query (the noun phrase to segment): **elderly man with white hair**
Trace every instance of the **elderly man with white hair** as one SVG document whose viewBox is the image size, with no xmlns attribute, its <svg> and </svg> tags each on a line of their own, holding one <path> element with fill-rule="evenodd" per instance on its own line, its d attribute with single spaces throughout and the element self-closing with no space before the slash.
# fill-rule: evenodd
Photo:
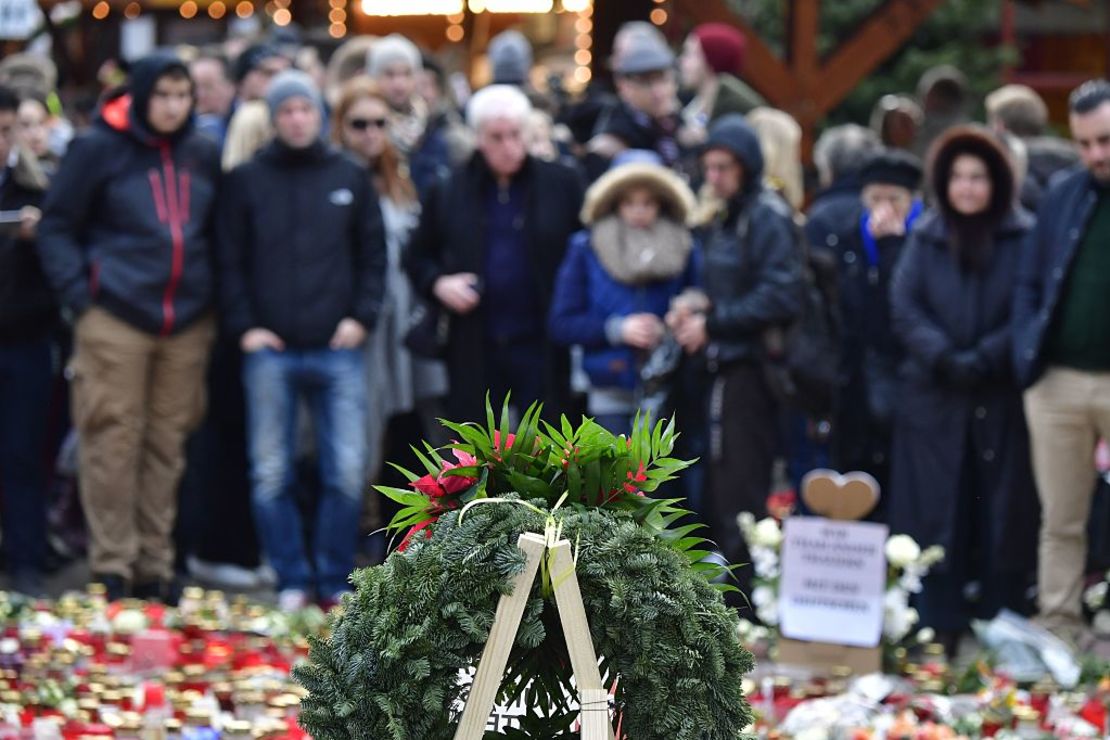
<svg viewBox="0 0 1110 740">
<path fill-rule="evenodd" d="M 420 195 L 424 196 L 432 182 L 448 175 L 451 167 L 449 144 L 443 128 L 429 126 L 430 114 L 426 103 L 418 93 L 418 81 L 423 68 L 422 54 L 413 42 L 400 34 L 391 34 L 373 42 L 367 56 L 367 73 L 378 85 L 390 108 L 390 134 L 394 145 L 408 163 L 411 177 Z"/>
<path fill-rule="evenodd" d="M 519 411 L 535 400 L 543 400 L 549 416 L 565 410 L 570 372 L 567 356 L 548 341 L 545 326 L 555 278 L 570 236 L 578 229 L 583 188 L 574 170 L 528 156 L 524 132 L 532 109 L 527 97 L 516 87 L 495 84 L 480 91 L 470 100 L 466 118 L 476 133 L 476 151 L 467 164 L 446 180 L 434 184 L 424 202 L 424 210 L 405 257 L 405 266 L 416 290 L 438 311 L 448 312 L 450 329 L 445 353 L 450 375 L 448 414 L 461 420 L 484 420 L 484 394 L 488 391 L 497 406 L 509 391 Z"/>
</svg>

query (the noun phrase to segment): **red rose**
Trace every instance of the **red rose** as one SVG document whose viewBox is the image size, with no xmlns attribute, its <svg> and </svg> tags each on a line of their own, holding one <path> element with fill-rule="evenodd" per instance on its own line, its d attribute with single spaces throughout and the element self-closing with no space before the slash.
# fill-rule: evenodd
<svg viewBox="0 0 1110 740">
<path fill-rule="evenodd" d="M 769 494 L 767 501 L 767 509 L 769 514 L 776 519 L 781 521 L 790 516 L 796 507 L 797 497 L 793 490 L 784 490 Z"/>
</svg>

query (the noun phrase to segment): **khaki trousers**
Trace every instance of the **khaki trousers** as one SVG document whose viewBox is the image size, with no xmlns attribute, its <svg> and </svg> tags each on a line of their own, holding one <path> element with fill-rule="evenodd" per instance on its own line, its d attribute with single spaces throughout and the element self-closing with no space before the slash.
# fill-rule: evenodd
<svg viewBox="0 0 1110 740">
<path fill-rule="evenodd" d="M 90 569 L 96 575 L 114 574 L 139 583 L 171 579 L 173 574 L 174 552 L 172 533 L 177 511 L 178 486 L 184 469 L 184 443 L 189 433 L 199 424 L 205 409 L 205 372 L 216 329 L 214 319 L 208 315 L 179 334 L 162 338 L 136 329 L 102 309 L 93 306 L 76 324 L 74 356 L 71 365 L 72 410 L 79 441 L 79 475 L 82 500 L 90 536 Z"/>
<path fill-rule="evenodd" d="M 1110 438 L 1110 373 L 1092 373 L 1057 367 L 1049 370 L 1041 380 L 1027 391 L 1024 398 L 1030 435 L 1034 471 L 1042 508 L 1042 522 L 1039 546 L 1038 586 L 1040 616 L 1048 625 L 1073 626 L 1080 623 L 1082 587 L 1087 549 L 1087 527 L 1096 477 L 1093 454 L 1099 436 Z"/>
</svg>

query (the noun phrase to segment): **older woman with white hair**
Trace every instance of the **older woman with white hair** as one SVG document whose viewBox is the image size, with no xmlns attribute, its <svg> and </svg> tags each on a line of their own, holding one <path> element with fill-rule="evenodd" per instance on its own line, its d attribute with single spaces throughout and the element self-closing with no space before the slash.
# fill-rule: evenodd
<svg viewBox="0 0 1110 740">
<path fill-rule="evenodd" d="M 526 96 L 514 86 L 494 85 L 477 92 L 468 103 L 467 120 L 476 133 L 476 151 L 468 163 L 443 181 L 435 183 L 424 200 L 424 210 L 405 257 L 405 266 L 416 290 L 425 297 L 431 309 L 448 317 L 449 330 L 440 348 L 449 368 L 450 390 L 447 413 L 461 420 L 484 420 L 483 400 L 487 390 L 497 406 L 510 391 L 519 411 L 535 400 L 544 400 L 546 410 L 553 415 L 565 409 L 570 370 L 565 353 L 548 342 L 546 321 L 556 275 L 570 235 L 578 229 L 583 188 L 575 172 L 561 165 L 539 160 L 527 154 L 525 130 L 532 108 Z"/>
</svg>

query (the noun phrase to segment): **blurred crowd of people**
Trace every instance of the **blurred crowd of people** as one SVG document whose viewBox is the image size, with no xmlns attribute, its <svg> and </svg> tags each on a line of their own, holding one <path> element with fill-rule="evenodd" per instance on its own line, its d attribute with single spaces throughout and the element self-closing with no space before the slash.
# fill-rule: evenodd
<svg viewBox="0 0 1110 740">
<path fill-rule="evenodd" d="M 36 593 L 79 501 L 87 528 L 90 575 L 117 595 L 175 600 L 183 574 L 241 588 L 273 584 L 285 609 L 339 598 L 355 563 L 381 559 L 389 508 L 370 483 L 405 484 L 384 460 L 409 460 L 408 446 L 423 438 L 447 444 L 434 419 L 484 421 L 484 401 L 543 402 L 546 416 L 587 414 L 615 433 L 627 433 L 637 413 L 679 416 L 682 455 L 701 460 L 678 485 L 729 562 L 749 559 L 736 520 L 741 511 L 764 516 L 772 488 L 819 467 L 871 473 L 884 491 L 875 519 L 949 553 L 918 595 L 923 619 L 952 647 L 971 617 L 1037 609 L 1045 625 L 1079 644 L 1088 636 L 1079 598 L 1089 564 L 1087 531 L 1098 480 L 1095 445 L 1110 434 L 1110 83 L 1096 79 L 1073 91 L 1069 140 L 1052 135 L 1045 103 L 1029 88 L 1009 84 L 985 98 L 986 122 L 971 121 L 976 103 L 958 69 L 932 69 L 914 95 L 884 95 L 868 124 L 828 127 L 815 144 L 816 192 L 807 202 L 799 125 L 742 82 L 745 38 L 727 24 L 698 25 L 676 53 L 651 23 L 628 23 L 615 36 L 610 89 L 598 82 L 577 98 L 533 86 L 533 52 L 526 37 L 510 30 L 489 44 L 492 83 L 459 101 L 434 57 L 400 35 L 349 40 L 324 64 L 315 49 L 281 39 L 154 54 L 128 65 L 126 83 L 101 92 L 94 116 L 61 110 L 49 64 L 20 54 L 0 66 L 0 373 L 0 463 L 4 557 L 15 588 Z M 56 484 L 74 470 L 75 488 Z"/>
</svg>

